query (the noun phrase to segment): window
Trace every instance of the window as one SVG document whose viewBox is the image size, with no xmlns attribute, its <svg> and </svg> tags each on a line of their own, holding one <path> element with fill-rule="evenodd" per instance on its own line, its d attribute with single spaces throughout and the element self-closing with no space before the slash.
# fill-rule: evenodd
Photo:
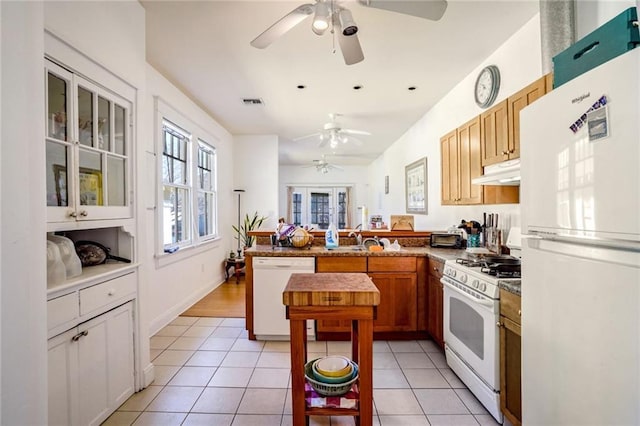
<svg viewBox="0 0 640 426">
<path fill-rule="evenodd" d="M 162 124 L 162 214 L 160 218 L 162 222 L 162 241 L 165 252 L 174 247 L 192 246 L 217 236 L 216 152 L 214 147 L 197 135 L 198 129 L 194 124 L 192 129 L 185 129 L 189 126 L 180 126 L 163 116 Z"/>
<path fill-rule="evenodd" d="M 340 229 L 345 229 L 350 227 L 352 222 L 352 208 L 350 205 L 350 197 L 351 187 L 296 187 L 290 186 L 288 189 L 288 213 L 291 217 L 286 219 L 298 226 L 308 226 L 315 229 L 327 229 L 330 223 L 334 223 Z"/>
<path fill-rule="evenodd" d="M 214 212 L 216 209 L 216 191 L 215 176 L 214 171 L 215 157 L 215 153 L 214 149 L 203 141 L 199 140 L 198 153 L 198 200 L 197 204 L 198 208 L 198 235 L 201 237 L 212 235 L 214 230 Z"/>
<path fill-rule="evenodd" d="M 316 192 L 311 192 L 311 208 L 310 210 L 311 222 L 317 224 L 320 229 L 328 229 L 330 218 L 329 219 L 330 214 L 329 199 L 330 194 L 327 192 L 320 193 Z"/>
<path fill-rule="evenodd" d="M 293 222 L 296 226 L 300 226 L 302 223 L 302 193 L 292 193 L 292 206 Z"/>
</svg>

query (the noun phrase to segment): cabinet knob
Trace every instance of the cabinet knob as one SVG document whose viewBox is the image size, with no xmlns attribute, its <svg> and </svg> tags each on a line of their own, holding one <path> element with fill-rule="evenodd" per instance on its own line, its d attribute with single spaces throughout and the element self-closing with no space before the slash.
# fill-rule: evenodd
<svg viewBox="0 0 640 426">
<path fill-rule="evenodd" d="M 80 217 L 81 216 L 85 217 L 88 216 L 88 212 L 86 210 L 82 210 L 80 213 Z"/>
<path fill-rule="evenodd" d="M 108 291 L 108 296 L 112 296 L 115 295 L 116 291 L 114 288 L 110 288 Z"/>
<path fill-rule="evenodd" d="M 518 316 L 521 316 L 521 310 L 518 310 Z"/>
<path fill-rule="evenodd" d="M 511 149 L 510 148 L 509 153 L 514 153 L 515 151 L 515 149 Z"/>
<path fill-rule="evenodd" d="M 68 215 L 68 216 L 73 218 L 77 217 L 77 213 L 74 211 L 70 211 Z"/>
<path fill-rule="evenodd" d="M 496 324 L 496 326 L 500 328 L 501 327 L 502 327 L 501 321 L 500 323 L 499 320 Z"/>
</svg>

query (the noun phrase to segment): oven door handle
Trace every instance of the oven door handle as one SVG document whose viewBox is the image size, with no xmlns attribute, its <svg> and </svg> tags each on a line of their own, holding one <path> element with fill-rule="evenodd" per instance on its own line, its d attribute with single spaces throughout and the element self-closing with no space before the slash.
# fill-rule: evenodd
<svg viewBox="0 0 640 426">
<path fill-rule="evenodd" d="M 494 301 L 491 299 L 479 299 L 472 296 L 466 293 L 454 286 L 449 283 L 443 279 L 441 279 L 441 283 L 450 289 L 470 300 L 476 303 L 489 308 L 494 308 Z"/>
</svg>

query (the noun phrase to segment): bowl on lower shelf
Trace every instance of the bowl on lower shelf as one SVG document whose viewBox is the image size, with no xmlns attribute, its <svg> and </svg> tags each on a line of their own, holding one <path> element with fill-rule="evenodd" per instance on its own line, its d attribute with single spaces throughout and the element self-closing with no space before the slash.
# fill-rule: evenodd
<svg viewBox="0 0 640 426">
<path fill-rule="evenodd" d="M 313 365 L 318 359 L 315 359 L 305 364 L 305 377 L 314 390 L 321 396 L 340 396 L 346 394 L 350 390 L 352 386 L 359 378 L 357 364 L 350 361 L 352 365 L 353 370 L 348 381 L 341 383 L 324 383 L 315 379 L 313 369 Z"/>
<path fill-rule="evenodd" d="M 331 377 L 341 377 L 347 375 L 352 370 L 351 361 L 349 358 L 339 355 L 329 355 L 318 359 L 313 365 L 316 371 L 324 376 Z"/>
</svg>

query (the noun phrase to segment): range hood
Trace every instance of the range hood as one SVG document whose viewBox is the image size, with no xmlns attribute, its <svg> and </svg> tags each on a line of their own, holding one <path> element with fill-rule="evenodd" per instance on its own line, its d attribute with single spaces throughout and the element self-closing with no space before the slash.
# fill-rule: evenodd
<svg viewBox="0 0 640 426">
<path fill-rule="evenodd" d="M 472 179 L 472 184 L 483 185 L 495 185 L 520 186 L 520 159 L 514 159 L 484 167 L 484 175 L 476 178 Z"/>
</svg>

